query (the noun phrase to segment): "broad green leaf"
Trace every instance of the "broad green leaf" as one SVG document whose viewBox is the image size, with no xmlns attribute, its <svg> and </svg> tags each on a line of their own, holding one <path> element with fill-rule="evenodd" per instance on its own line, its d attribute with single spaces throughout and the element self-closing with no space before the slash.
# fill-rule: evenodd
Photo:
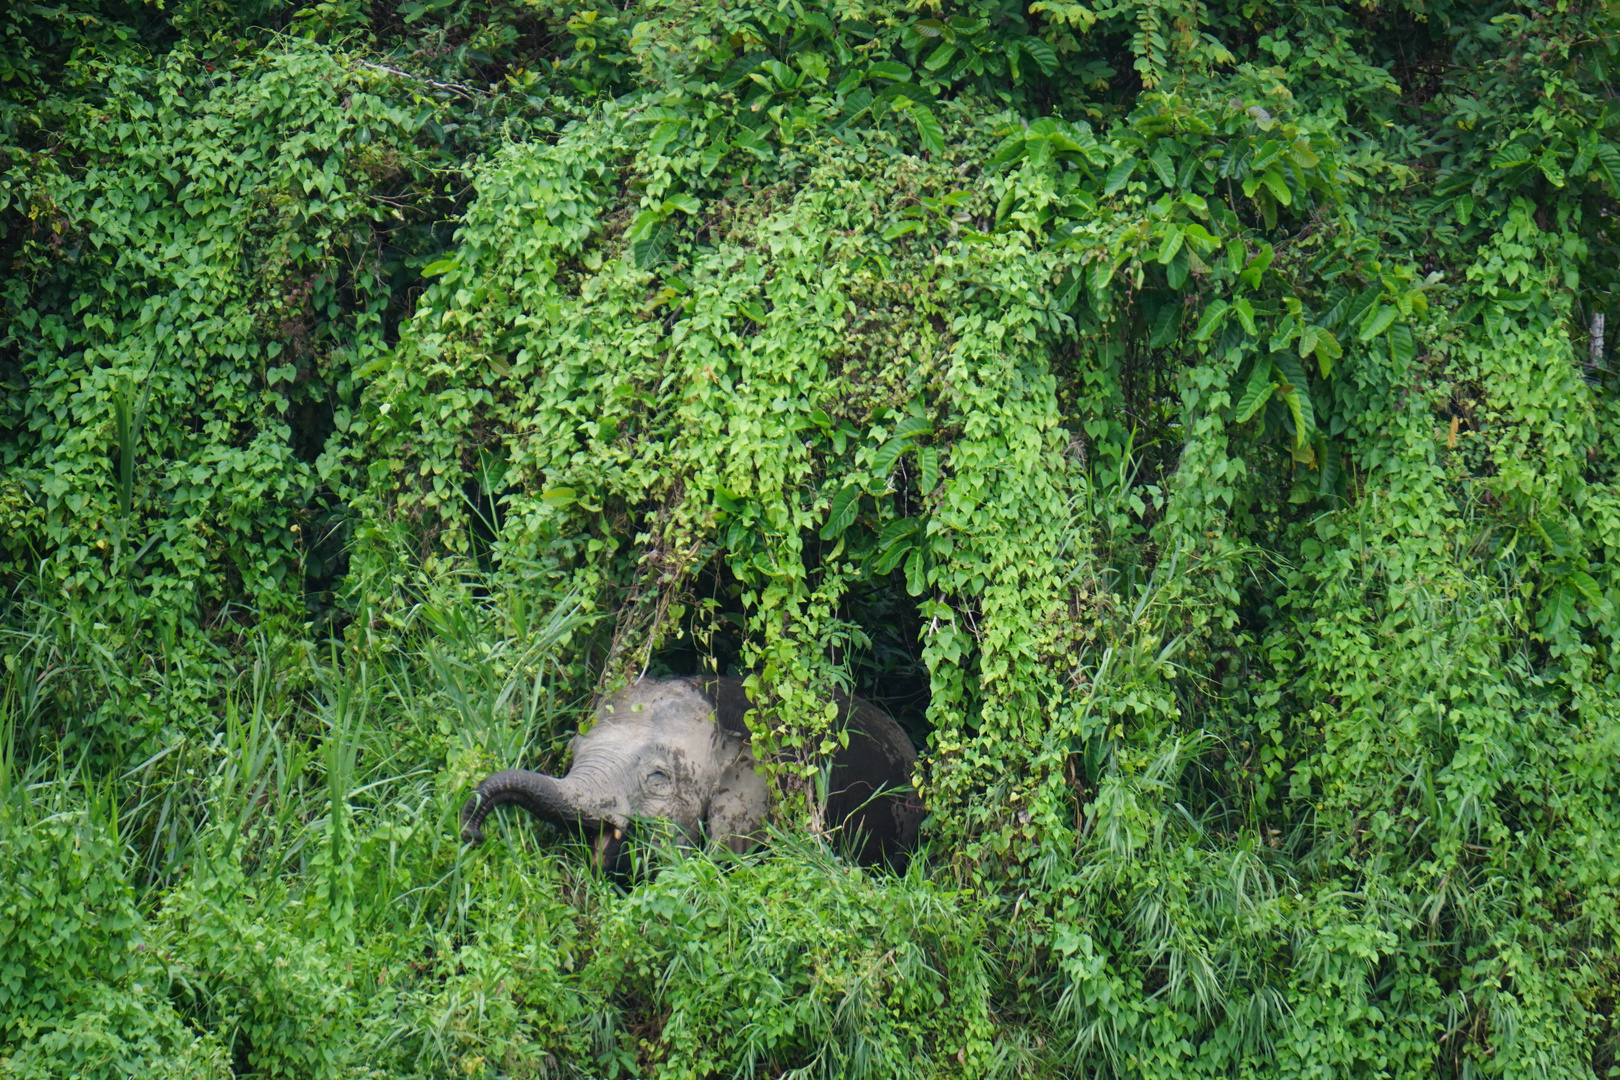
<svg viewBox="0 0 1620 1080">
<path fill-rule="evenodd" d="M 878 538 L 877 547 L 879 551 L 887 552 L 902 540 L 916 532 L 921 527 L 921 521 L 913 516 L 894 520 L 884 527 Z"/>
<path fill-rule="evenodd" d="M 1149 158 L 1149 163 L 1162 182 L 1168 187 L 1175 187 L 1175 177 L 1172 163 L 1166 154 L 1161 149 Z"/>
<path fill-rule="evenodd" d="M 1018 185 L 1009 184 L 998 203 L 995 217 L 995 221 L 998 227 L 1010 212 L 1019 193 Z"/>
<path fill-rule="evenodd" d="M 927 589 L 925 558 L 923 548 L 919 546 L 911 548 L 911 553 L 906 562 L 906 577 L 908 593 L 913 596 L 921 596 Z"/>
<path fill-rule="evenodd" d="M 906 439 L 913 439 L 926 434 L 931 434 L 933 430 L 933 423 L 929 418 L 920 416 L 908 416 L 897 425 L 894 434 L 895 438 Z"/>
<path fill-rule="evenodd" d="M 929 71 L 936 72 L 947 65 L 956 56 L 956 47 L 948 42 L 940 45 L 928 56 L 923 65 Z"/>
<path fill-rule="evenodd" d="M 1273 364 L 1277 372 L 1286 382 L 1289 386 L 1304 391 L 1308 386 L 1308 381 L 1299 360 L 1289 353 L 1279 353 L 1273 355 Z"/>
<path fill-rule="evenodd" d="M 1077 301 L 1084 282 L 1084 272 L 1082 268 L 1075 267 L 1068 270 L 1060 281 L 1055 293 L 1055 307 L 1060 312 L 1069 312 Z"/>
<path fill-rule="evenodd" d="M 917 453 L 919 472 L 918 490 L 921 495 L 925 498 L 931 495 L 938 485 L 940 477 L 939 466 L 939 453 L 937 448 L 932 446 L 919 449 Z"/>
<path fill-rule="evenodd" d="M 918 130 L 921 144 L 924 150 L 934 155 L 943 154 L 945 149 L 944 135 L 940 124 L 932 111 L 920 104 L 914 104 L 910 110 Z"/>
<path fill-rule="evenodd" d="M 757 68 L 762 61 L 770 57 L 769 53 L 762 51 L 753 51 L 740 56 L 729 64 L 718 80 L 718 85 L 725 90 L 732 90 L 748 79 L 749 74 Z"/>
<path fill-rule="evenodd" d="M 1003 140 L 987 162 L 985 166 L 985 171 L 991 171 L 1021 158 L 1026 152 L 1026 139 L 1023 132 L 1019 131 Z"/>
<path fill-rule="evenodd" d="M 1042 167 L 1051 161 L 1053 153 L 1053 146 L 1049 137 L 1037 137 L 1033 135 L 1033 126 L 1032 124 L 1031 135 L 1026 142 L 1031 163 L 1037 167 Z"/>
<path fill-rule="evenodd" d="M 1259 333 L 1255 320 L 1252 306 L 1247 298 L 1239 298 L 1232 306 L 1232 310 L 1237 316 L 1244 329 L 1248 334 L 1258 337 Z"/>
<path fill-rule="evenodd" d="M 1533 157 L 1529 149 L 1523 144 L 1516 142 L 1510 142 L 1500 148 L 1492 158 L 1491 165 L 1493 169 L 1500 170 L 1530 163 Z"/>
<path fill-rule="evenodd" d="M 1612 196 L 1620 198 L 1620 149 L 1610 142 L 1601 140 L 1593 149 L 1593 162 L 1599 175 L 1608 188 Z"/>
<path fill-rule="evenodd" d="M 1411 362 L 1416 357 L 1416 348 L 1413 336 L 1407 324 L 1402 322 L 1391 327 L 1389 339 L 1392 357 L 1399 363 L 1405 364 Z"/>
<path fill-rule="evenodd" d="M 857 486 L 850 485 L 843 488 L 834 498 L 829 509 L 828 521 L 818 534 L 824 541 L 831 541 L 841 535 L 858 517 L 861 491 Z"/>
<path fill-rule="evenodd" d="M 1550 147 L 1542 153 L 1537 162 L 1538 167 L 1547 181 L 1555 187 L 1563 187 L 1566 180 L 1566 175 L 1558 160 L 1557 153 Z"/>
<path fill-rule="evenodd" d="M 704 149 L 700 158 L 700 172 L 706 177 L 710 175 L 731 148 L 730 144 L 723 141 L 718 141 L 710 144 Z"/>
<path fill-rule="evenodd" d="M 1341 468 L 1341 452 L 1337 443 L 1328 442 L 1325 438 L 1321 438 L 1318 447 L 1318 458 L 1320 469 L 1320 475 L 1318 487 L 1318 495 L 1326 495 L 1331 493 L 1338 480 Z"/>
<path fill-rule="evenodd" d="M 886 480 L 896 467 L 899 459 L 907 448 L 908 440 L 903 437 L 894 437 L 889 440 L 877 451 L 872 464 L 873 474 L 880 480 Z"/>
<path fill-rule="evenodd" d="M 1268 433 L 1291 427 L 1293 432 L 1291 451 L 1295 461 L 1314 462 L 1313 455 L 1304 452 L 1304 448 L 1315 434 L 1314 411 L 1307 388 L 1289 377 L 1280 361 L 1291 361 L 1293 356 L 1278 356 L 1273 360 L 1274 372 L 1278 382 L 1276 393 L 1268 403 L 1266 429 Z"/>
<path fill-rule="evenodd" d="M 654 156 L 662 156 L 669 145 L 674 140 L 680 129 L 680 125 L 673 123 L 666 122 L 660 124 L 655 130 L 647 146 L 648 152 Z"/>
<path fill-rule="evenodd" d="M 1079 139 L 1074 137 L 1072 128 L 1065 130 L 1061 129 L 1048 136 L 1054 149 L 1063 153 L 1080 155 L 1089 159 L 1089 149 L 1095 147 L 1095 140 L 1089 138 Z"/>
<path fill-rule="evenodd" d="M 1057 71 L 1059 61 L 1056 53 L 1050 44 L 1038 37 L 1029 36 L 1020 39 L 1020 45 L 1023 51 L 1033 59 L 1039 66 L 1044 74 L 1049 76 Z"/>
<path fill-rule="evenodd" d="M 1155 320 L 1148 345 L 1152 348 L 1160 348 L 1170 343 L 1175 337 L 1180 327 L 1183 305 L 1177 300 L 1163 306 Z"/>
<path fill-rule="evenodd" d="M 1304 438 L 1298 437 L 1299 414 L 1294 410 L 1295 400 L 1299 395 L 1287 394 L 1284 398 L 1295 415 L 1296 437 L 1291 447 L 1291 457 L 1297 463 L 1314 467 L 1316 463 L 1316 450 L 1319 434 L 1313 430 Z M 1308 501 L 1310 496 L 1310 488 L 1302 482 L 1299 486 L 1305 495 L 1300 501 Z M 1291 495 L 1290 502 L 1296 501 Z"/>
<path fill-rule="evenodd" d="M 1161 264 L 1168 264 L 1175 255 L 1181 248 L 1184 238 L 1182 231 L 1172 223 L 1165 223 L 1163 238 L 1156 260 Z"/>
<path fill-rule="evenodd" d="M 701 211 L 701 203 L 696 197 L 688 193 L 677 193 L 670 196 L 665 200 L 663 205 L 666 210 L 679 209 L 689 214 L 696 215 Z"/>
<path fill-rule="evenodd" d="M 574 502 L 576 497 L 575 489 L 569 487 L 556 487 L 542 491 L 541 498 L 542 502 L 550 506 L 559 508 L 568 506 Z"/>
<path fill-rule="evenodd" d="M 904 64 L 894 61 L 884 61 L 874 62 L 867 70 L 868 77 L 904 82 L 912 79 L 912 70 Z"/>
<path fill-rule="evenodd" d="M 1311 356 L 1314 352 L 1321 332 L 1320 328 L 1314 325 L 1305 325 L 1302 330 L 1297 346 L 1298 355 L 1302 361 Z"/>
<path fill-rule="evenodd" d="M 1243 267 L 1246 254 L 1243 243 L 1239 240 L 1235 239 L 1228 242 L 1226 249 L 1227 268 L 1233 273 L 1238 273 Z"/>
<path fill-rule="evenodd" d="M 892 543 L 886 546 L 880 542 L 877 551 L 876 561 L 872 565 L 872 572 L 878 575 L 887 575 L 904 559 L 914 550 L 910 543 Z"/>
<path fill-rule="evenodd" d="M 1183 230 L 1187 238 L 1188 243 L 1195 247 L 1201 255 L 1207 256 L 1217 248 L 1218 240 L 1201 225 L 1196 222 L 1188 222 L 1183 224 Z"/>
<path fill-rule="evenodd" d="M 1317 327 L 1317 339 L 1314 351 L 1323 379 L 1331 376 L 1335 361 L 1344 355 L 1336 337 L 1331 332 L 1321 327 Z"/>
<path fill-rule="evenodd" d="M 1350 300 L 1350 293 L 1341 285 L 1330 290 L 1324 302 L 1325 306 L 1319 322 L 1324 327 L 1330 329 L 1338 325 L 1345 317 L 1349 310 Z"/>
<path fill-rule="evenodd" d="M 1271 398 L 1276 386 L 1273 376 L 1272 365 L 1268 358 L 1262 356 L 1257 358 L 1244 392 L 1235 409 L 1233 418 L 1235 423 L 1245 423 L 1264 407 Z"/>
<path fill-rule="evenodd" d="M 1602 599 L 1602 592 L 1596 580 L 1590 575 L 1581 571 L 1572 571 L 1569 575 L 1569 579 L 1574 588 L 1591 603 L 1599 603 Z"/>
<path fill-rule="evenodd" d="M 1554 556 L 1563 557 L 1569 555 L 1574 549 L 1567 531 L 1562 524 L 1551 518 L 1543 517 L 1532 521 L 1532 526 L 1547 544 L 1549 549 Z"/>
<path fill-rule="evenodd" d="M 1229 310 L 1229 306 L 1226 301 L 1217 299 L 1206 309 L 1193 336 L 1194 341 L 1206 341 L 1223 322 Z"/>
<path fill-rule="evenodd" d="M 1100 298 L 1104 295 L 1115 272 L 1116 266 L 1109 258 L 1102 258 L 1092 264 L 1091 277 L 1090 283 L 1093 293 Z"/>
<path fill-rule="evenodd" d="M 667 253 L 668 246 L 678 233 L 678 227 L 674 221 L 666 219 L 657 224 L 646 237 L 634 242 L 631 246 L 634 265 L 640 269 L 648 269 L 663 261 Z"/>
<path fill-rule="evenodd" d="M 1252 289 L 1258 289 L 1263 275 L 1270 266 L 1275 256 L 1274 247 L 1268 243 L 1262 243 L 1254 256 L 1239 276 L 1239 280 Z"/>
<path fill-rule="evenodd" d="M 774 152 L 767 141 L 756 132 L 746 128 L 742 128 L 737 130 L 732 140 L 735 146 L 748 152 L 761 160 L 768 160 L 774 156 Z"/>
<path fill-rule="evenodd" d="M 1359 339 L 1363 342 L 1371 341 L 1389 327 L 1393 322 L 1397 313 L 1396 309 L 1392 306 L 1379 303 L 1373 307 L 1363 319 L 1359 333 Z"/>
<path fill-rule="evenodd" d="M 1166 267 L 1166 282 L 1172 290 L 1180 290 L 1186 282 L 1192 258 L 1191 250 L 1187 245 L 1183 245 Z"/>
<path fill-rule="evenodd" d="M 1348 324 L 1354 324 L 1360 321 L 1382 295 L 1382 291 L 1378 286 L 1373 286 L 1360 293 L 1349 304 L 1344 316 L 1344 321 Z"/>
<path fill-rule="evenodd" d="M 1587 172 L 1592 164 L 1598 141 L 1598 137 L 1595 132 L 1590 132 L 1579 140 L 1577 153 L 1569 169 L 1571 175 L 1578 177 Z"/>
<path fill-rule="evenodd" d="M 1282 141 L 1275 139 L 1267 139 L 1255 152 L 1249 163 L 1252 174 L 1258 177 L 1265 172 L 1268 168 L 1284 151 L 1285 145 Z"/>
<path fill-rule="evenodd" d="M 796 89 L 804 77 L 795 72 L 785 64 L 778 60 L 771 59 L 766 61 L 760 66 L 770 73 L 778 88 L 787 90 Z"/>
<path fill-rule="evenodd" d="M 669 212 L 668 207 L 656 207 L 642 210 L 636 216 L 626 234 L 628 239 L 634 240 L 643 238 L 651 233 L 655 227 L 667 219 Z"/>
<path fill-rule="evenodd" d="M 1103 192 L 1105 196 L 1111 196 L 1123 188 L 1133 174 L 1137 166 L 1137 161 L 1133 158 L 1127 158 L 1117 163 L 1110 171 L 1106 179 Z"/>
<path fill-rule="evenodd" d="M 1314 410 L 1308 394 L 1303 387 L 1297 386 L 1293 389 L 1282 391 L 1281 398 L 1293 418 L 1295 429 L 1294 447 L 1302 451 L 1308 446 L 1311 435 L 1315 433 Z M 1307 460 L 1296 455 L 1296 460 Z"/>
<path fill-rule="evenodd" d="M 1278 226 L 1278 202 L 1267 187 L 1261 186 L 1257 193 L 1256 202 L 1261 212 L 1265 228 L 1268 232 L 1274 232 Z"/>
<path fill-rule="evenodd" d="M 1548 633 L 1558 633 L 1569 625 L 1576 613 L 1576 589 L 1568 583 L 1560 581 L 1550 589 L 1544 598 L 1538 617 L 1538 622 L 1541 629 Z"/>
</svg>

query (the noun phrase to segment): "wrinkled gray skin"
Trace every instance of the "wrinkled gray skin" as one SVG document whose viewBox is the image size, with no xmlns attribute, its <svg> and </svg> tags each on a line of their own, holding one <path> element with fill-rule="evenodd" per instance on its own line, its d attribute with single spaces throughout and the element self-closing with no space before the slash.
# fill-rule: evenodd
<svg viewBox="0 0 1620 1080">
<path fill-rule="evenodd" d="M 751 707 L 738 678 L 640 680 L 603 704 L 591 729 L 573 741 L 574 763 L 561 779 L 526 770 L 506 770 L 487 777 L 462 808 L 462 834 L 467 843 L 481 844 L 483 820 L 498 806 L 512 803 L 553 824 L 581 826 L 594 834 L 597 859 L 605 868 L 618 869 L 624 839 L 636 819 L 660 819 L 673 824 L 686 841 L 695 843 L 705 836 L 740 853 L 755 845 L 770 802 L 766 782 L 757 769 L 743 717 Z M 843 823 L 863 838 L 856 852 L 862 862 L 903 865 L 922 815 L 921 807 L 901 793 L 872 798 L 875 790 L 908 787 L 916 753 L 894 719 L 860 699 L 839 699 L 840 719 L 850 730 L 850 747 L 834 757 L 827 811 L 830 825 Z"/>
</svg>

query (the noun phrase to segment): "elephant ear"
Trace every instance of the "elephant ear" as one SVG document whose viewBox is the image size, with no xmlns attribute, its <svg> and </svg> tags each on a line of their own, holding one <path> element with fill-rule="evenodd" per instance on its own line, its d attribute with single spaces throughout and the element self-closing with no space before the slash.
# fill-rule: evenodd
<svg viewBox="0 0 1620 1080">
<path fill-rule="evenodd" d="M 750 749 L 746 745 L 722 775 L 709 803 L 706 819 L 707 832 L 711 842 L 723 844 L 739 854 L 749 851 L 760 842 L 761 827 L 768 807 L 768 789 L 764 778 L 757 770 L 757 763 Z"/>
</svg>

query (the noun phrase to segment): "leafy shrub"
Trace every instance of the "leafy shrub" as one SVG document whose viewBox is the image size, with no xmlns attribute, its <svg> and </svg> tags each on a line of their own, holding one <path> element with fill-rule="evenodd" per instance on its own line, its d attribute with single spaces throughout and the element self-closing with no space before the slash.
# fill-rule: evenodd
<svg viewBox="0 0 1620 1080">
<path fill-rule="evenodd" d="M 328 483 L 343 466 L 342 437 L 356 401 L 355 370 L 378 354 L 390 295 L 383 246 L 397 197 L 422 167 L 410 138 L 411 118 L 364 67 L 351 71 L 333 52 L 294 44 L 271 51 L 208 48 L 203 56 L 183 41 L 162 57 L 99 56 L 89 63 L 100 94 L 53 98 L 35 118 L 75 166 L 19 169 L 16 202 L 45 227 L 11 228 L 13 270 L 6 279 L 4 451 L 8 467 L 0 487 L 6 574 L 47 569 L 54 587 L 175 628 L 210 619 L 225 605 L 247 603 L 263 615 L 303 615 L 302 574 L 331 553 L 314 531 L 336 529 Z"/>
<path fill-rule="evenodd" d="M 601 882 L 577 879 L 550 859 L 519 849 L 510 860 L 496 856 L 488 866 L 466 865 L 460 869 L 469 891 L 466 928 L 460 933 L 429 926 L 412 931 L 396 924 L 389 928 L 387 947 L 374 952 L 379 984 L 367 1008 L 368 1037 L 378 1042 L 391 1075 L 439 1075 L 451 1072 L 519 1077 L 556 1075 L 615 1076 L 624 1062 L 635 1058 L 620 1047 L 609 990 L 584 972 L 593 947 L 592 915 L 598 904 L 609 908 L 614 902 Z"/>
<path fill-rule="evenodd" d="M 123 854 L 112 835 L 81 811 L 23 823 L 9 807 L 0 810 L 0 862 L 7 870 L 0 882 L 0 1056 L 0 1075 L 8 1077 L 201 1077 L 227 1074 L 218 1042 L 187 1027 L 166 996 L 173 973 L 156 955 L 125 873 Z"/>
<path fill-rule="evenodd" d="M 258 1075 L 277 1077 L 335 1077 L 347 1074 L 356 1052 L 350 984 L 321 940 L 295 933 L 285 910 L 290 899 L 272 883 L 261 889 L 250 888 L 238 868 L 227 862 L 203 865 L 167 899 L 162 921 L 184 979 L 184 998 L 191 1016 L 228 1047 L 237 1066 Z"/>
<path fill-rule="evenodd" d="M 1036 3 L 793 7 L 683 0 L 562 8 L 489 2 L 151 7 L 82 0 L 1 12 L 0 570 L 8 589 L 0 689 L 0 791 L 55 791 L 59 817 L 20 816 L 51 853 L 84 805 L 118 808 L 103 894 L 69 874 L 48 895 L 79 938 L 6 937 L 10 967 L 60 958 L 61 985 L 17 982 L 6 1068 L 42 1072 L 193 1060 L 257 1074 L 889 1072 L 1141 1076 L 1614 1076 L 1620 1039 L 1616 610 L 1620 551 L 1620 386 L 1612 376 L 1620 161 L 1614 11 L 1601 5 Z M 782 790 L 777 850 L 763 861 L 678 863 L 623 895 L 504 819 L 501 845 L 460 853 L 454 812 L 469 780 L 495 764 L 556 764 L 597 689 L 676 659 L 749 674 Z M 852 873 L 788 837 L 813 815 L 831 685 L 872 692 L 895 669 L 915 684 L 932 853 L 905 879 Z M 157 925 L 173 963 L 126 946 Z"/>
<path fill-rule="evenodd" d="M 969 897 L 939 887 L 916 875 L 901 880 L 864 872 L 782 837 L 768 859 L 749 859 L 733 867 L 695 856 L 670 866 L 606 913 L 587 982 L 601 982 L 632 1003 L 645 1076 L 694 1077 L 720 1074 L 873 1077 L 940 1076 L 962 1071 L 982 1075 L 996 1058 L 990 1000 L 993 967 L 979 910 Z"/>
</svg>

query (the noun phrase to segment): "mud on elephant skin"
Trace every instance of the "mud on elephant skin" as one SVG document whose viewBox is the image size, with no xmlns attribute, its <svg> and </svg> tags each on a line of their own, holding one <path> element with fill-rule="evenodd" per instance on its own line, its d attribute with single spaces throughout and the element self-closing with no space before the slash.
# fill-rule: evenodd
<svg viewBox="0 0 1620 1080">
<path fill-rule="evenodd" d="M 689 843 L 707 837 L 742 853 L 755 845 L 768 810 L 769 791 L 752 752 L 744 717 L 752 707 L 739 678 L 679 678 L 665 680 L 643 679 L 603 703 L 589 732 L 574 739 L 574 764 L 563 778 L 520 769 L 496 772 L 483 781 L 462 808 L 462 834 L 467 843 L 482 843 L 482 824 L 493 809 L 510 803 L 554 824 L 579 826 L 593 836 L 598 861 L 606 868 L 618 868 L 625 839 L 636 819 L 660 819 L 671 823 Z M 909 739 L 890 716 L 861 699 L 837 695 L 838 723 L 849 730 L 849 744 L 832 759 L 826 822 L 856 839 L 855 853 L 860 862 L 904 868 L 924 813 L 908 789 L 916 756 Z"/>
</svg>

